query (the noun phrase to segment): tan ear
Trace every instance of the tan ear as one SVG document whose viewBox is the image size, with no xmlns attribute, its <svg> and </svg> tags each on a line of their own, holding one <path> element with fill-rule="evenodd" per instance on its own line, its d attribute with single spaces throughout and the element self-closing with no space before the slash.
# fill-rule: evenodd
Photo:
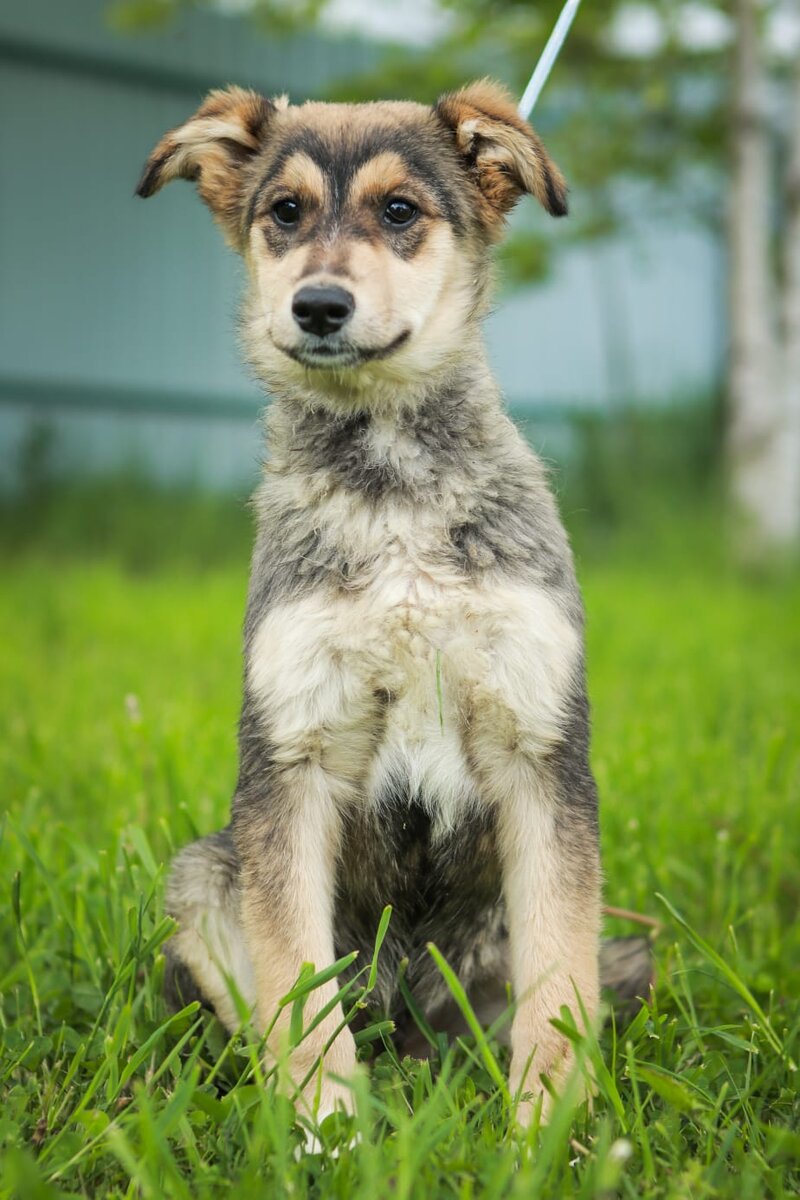
<svg viewBox="0 0 800 1200">
<path fill-rule="evenodd" d="M 482 215 L 490 228 L 502 226 L 503 219 L 524 192 L 531 194 L 554 216 L 564 216 L 568 212 L 566 183 L 558 168 L 549 156 L 537 134 L 519 115 L 512 97 L 501 85 L 487 79 L 473 83 L 458 92 L 443 96 L 436 105 L 435 112 L 454 133 L 456 144 L 478 186 L 482 200 Z"/>
<path fill-rule="evenodd" d="M 244 208 L 242 192 L 243 167 L 263 145 L 268 124 L 276 109 L 275 104 L 253 91 L 233 87 L 209 93 L 199 110 L 185 124 L 165 134 L 148 159 L 135 193 L 144 198 L 151 196 L 176 177 L 195 181 L 201 196 L 221 225 L 228 238 L 236 244 L 240 239 Z"/>
</svg>

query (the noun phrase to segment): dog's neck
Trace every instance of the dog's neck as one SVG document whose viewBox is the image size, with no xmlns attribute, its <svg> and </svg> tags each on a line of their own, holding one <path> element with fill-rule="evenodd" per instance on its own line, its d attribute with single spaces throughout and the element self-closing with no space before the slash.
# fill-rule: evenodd
<svg viewBox="0 0 800 1200">
<path fill-rule="evenodd" d="M 421 385 L 397 385 L 394 389 L 382 388 L 379 393 L 358 389 L 341 405 L 307 392 L 279 395 L 274 399 L 268 415 L 269 470 L 271 474 L 303 476 L 325 487 L 342 487 L 376 500 L 388 493 L 416 498 L 430 497 L 430 489 L 439 487 L 449 473 L 478 470 L 502 409 L 498 390 L 484 356 L 474 352 L 468 361 L 461 361 Z"/>
</svg>

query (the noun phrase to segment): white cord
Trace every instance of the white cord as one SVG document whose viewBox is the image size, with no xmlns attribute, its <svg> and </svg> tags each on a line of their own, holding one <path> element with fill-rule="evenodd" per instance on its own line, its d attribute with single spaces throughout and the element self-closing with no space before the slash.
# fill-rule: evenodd
<svg viewBox="0 0 800 1200">
<path fill-rule="evenodd" d="M 545 84 L 568 33 L 581 0 L 565 0 L 564 6 L 522 96 L 518 109 L 520 116 L 527 120 L 531 113 Z"/>
</svg>

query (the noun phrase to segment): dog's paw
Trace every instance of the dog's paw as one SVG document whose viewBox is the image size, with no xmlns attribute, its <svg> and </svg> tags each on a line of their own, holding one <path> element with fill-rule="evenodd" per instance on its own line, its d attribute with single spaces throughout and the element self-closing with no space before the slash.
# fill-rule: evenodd
<svg viewBox="0 0 800 1200">
<path fill-rule="evenodd" d="M 300 1121 L 305 1132 L 304 1146 L 298 1147 L 297 1154 L 321 1154 L 327 1149 L 331 1156 L 336 1157 L 345 1149 L 350 1149 L 358 1143 L 360 1137 L 355 1131 L 342 1133 L 341 1127 L 337 1128 L 337 1123 L 348 1126 L 352 1130 L 352 1118 L 355 1114 L 355 1103 L 353 1091 L 343 1083 L 325 1077 L 319 1091 L 313 1090 L 303 1097 L 300 1115 Z"/>
<path fill-rule="evenodd" d="M 338 1112 L 348 1116 L 354 1115 L 355 1109 L 355 1103 L 352 1089 L 343 1083 L 326 1077 L 323 1082 L 318 1095 L 314 1094 L 311 1104 L 311 1112 L 317 1124 L 321 1124 L 330 1115 Z"/>
<path fill-rule="evenodd" d="M 545 1070 L 537 1065 L 535 1058 L 528 1067 L 527 1062 L 517 1063 L 515 1055 L 512 1060 L 509 1076 L 509 1087 L 513 1106 L 512 1111 L 515 1124 L 522 1129 L 528 1129 L 537 1118 L 540 1125 L 548 1123 L 553 1105 L 553 1097 L 543 1084 L 539 1074 Z"/>
<path fill-rule="evenodd" d="M 515 1105 L 514 1112 L 516 1123 L 522 1128 L 529 1128 L 538 1113 L 538 1124 L 543 1125 L 549 1122 L 557 1097 L 563 1094 L 575 1069 L 575 1056 L 570 1042 L 551 1027 L 545 1035 L 541 1037 L 535 1051 L 525 1054 L 518 1048 L 513 1049 L 509 1073 L 509 1089 Z M 577 1101 L 586 1094 L 582 1086 Z M 542 1081 L 546 1077 L 547 1085 Z"/>
<path fill-rule="evenodd" d="M 539 1127 L 550 1123 L 555 1105 L 563 1098 L 570 1108 L 593 1099 L 594 1089 L 591 1077 L 583 1071 L 578 1077 L 574 1054 L 570 1049 L 561 1053 L 545 1067 L 536 1055 L 526 1073 L 523 1066 L 516 1070 L 513 1057 L 509 1080 L 509 1088 L 514 1106 L 513 1111 L 515 1123 L 522 1129 L 527 1129 L 536 1121 Z M 543 1082 L 543 1075 L 548 1083 Z"/>
</svg>

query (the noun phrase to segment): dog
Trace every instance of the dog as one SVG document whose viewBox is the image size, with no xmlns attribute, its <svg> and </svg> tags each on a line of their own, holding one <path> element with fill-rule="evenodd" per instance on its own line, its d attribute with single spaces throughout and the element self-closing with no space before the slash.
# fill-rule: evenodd
<svg viewBox="0 0 800 1200">
<path fill-rule="evenodd" d="M 233 990 L 253 1008 L 270 1063 L 283 1062 L 285 1085 L 318 1118 L 352 1100 L 345 1082 L 357 1065 L 354 1036 L 335 1009 L 297 1046 L 290 1047 L 288 1007 L 274 1015 L 306 962 L 320 970 L 353 949 L 369 957 L 383 905 L 394 906 L 374 993 L 410 1046 L 414 1033 L 397 984 L 400 962 L 408 960 L 406 982 L 432 1025 L 448 1022 L 450 994 L 426 946 L 436 942 L 483 1016 L 514 994 L 509 1084 L 523 1125 L 571 1070 L 573 1047 L 551 1020 L 567 1005 L 581 1028 L 597 1018 L 600 995 L 601 878 L 596 790 L 590 766 L 582 607 L 569 546 L 542 465 L 505 413 L 483 349 L 482 324 L 490 300 L 492 250 L 517 199 L 529 193 L 555 218 L 567 213 L 566 181 L 502 87 L 484 79 L 427 106 L 408 102 L 294 105 L 234 87 L 212 92 L 190 120 L 165 135 L 146 163 L 137 194 L 147 198 L 176 178 L 192 180 L 230 245 L 245 258 L 248 282 L 240 329 L 247 360 L 272 401 L 266 418 L 269 455 L 255 500 L 257 529 L 246 612 L 239 771 L 229 826 L 178 853 L 167 886 L 167 907 L 179 923 L 168 950 L 171 990 L 183 999 L 200 996 L 230 1031 L 241 1024 Z M 642 994 L 651 972 L 642 941 L 604 950 L 604 977 L 624 995 Z M 339 985 L 332 979 L 308 998 L 306 1020 L 322 1012 Z"/>
</svg>

